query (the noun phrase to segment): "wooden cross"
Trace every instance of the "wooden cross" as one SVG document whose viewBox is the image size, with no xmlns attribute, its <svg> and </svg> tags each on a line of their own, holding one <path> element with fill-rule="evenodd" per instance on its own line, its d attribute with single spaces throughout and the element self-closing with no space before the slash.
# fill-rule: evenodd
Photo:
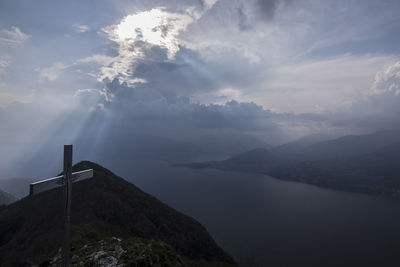
<svg viewBox="0 0 400 267">
<path fill-rule="evenodd" d="M 36 194 L 52 189 L 59 187 L 64 187 L 65 213 L 65 233 L 63 251 L 62 258 L 63 266 L 67 267 L 70 263 L 70 220 L 71 198 L 72 183 L 87 179 L 93 177 L 93 169 L 86 170 L 72 173 L 72 145 L 64 145 L 64 162 L 63 175 L 52 178 L 47 179 L 30 184 L 30 195 Z"/>
</svg>

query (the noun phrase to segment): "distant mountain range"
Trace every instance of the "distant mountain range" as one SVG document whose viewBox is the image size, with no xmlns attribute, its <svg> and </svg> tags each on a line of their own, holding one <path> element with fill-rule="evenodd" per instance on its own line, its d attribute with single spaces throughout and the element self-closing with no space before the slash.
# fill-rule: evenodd
<svg viewBox="0 0 400 267">
<path fill-rule="evenodd" d="M 234 260 L 218 246 L 203 226 L 193 219 L 175 210 L 99 165 L 86 161 L 73 166 L 73 170 L 77 171 L 90 168 L 94 169 L 94 178 L 73 184 L 72 195 L 72 256 L 73 262 L 82 261 L 88 266 L 95 266 L 114 263 L 123 263 L 129 266 L 236 266 Z M 60 261 L 60 253 L 59 249 L 62 245 L 63 231 L 63 211 L 62 190 L 59 188 L 36 195 L 26 197 L 12 204 L 0 207 L 0 266 L 44 265 L 57 266 Z"/>
<path fill-rule="evenodd" d="M 334 189 L 374 194 L 400 198 L 400 135 L 398 131 L 390 131 L 364 135 L 350 135 L 331 140 L 313 142 L 311 137 L 269 149 L 257 148 L 222 161 L 214 161 L 184 164 L 177 164 L 174 166 L 181 166 L 193 168 L 214 168 L 222 170 L 247 172 L 267 174 L 280 179 L 307 183 Z"/>
</svg>

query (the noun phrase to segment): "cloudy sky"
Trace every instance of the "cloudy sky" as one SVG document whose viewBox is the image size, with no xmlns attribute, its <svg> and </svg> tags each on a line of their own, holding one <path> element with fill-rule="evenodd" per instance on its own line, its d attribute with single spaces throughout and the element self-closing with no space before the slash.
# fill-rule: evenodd
<svg viewBox="0 0 400 267">
<path fill-rule="evenodd" d="M 8 158 L 15 147 L 52 140 L 56 143 L 76 140 L 85 134 L 101 143 L 110 131 L 136 133 L 192 142 L 205 136 L 251 136 L 267 144 L 276 144 L 304 135 L 319 132 L 355 133 L 380 130 L 392 127 L 399 123 L 400 97 L 400 2 L 395 0 L 238 0 L 104 1 L 5 0 L 0 2 L 0 142 L 5 149 L 1 158 Z"/>
</svg>

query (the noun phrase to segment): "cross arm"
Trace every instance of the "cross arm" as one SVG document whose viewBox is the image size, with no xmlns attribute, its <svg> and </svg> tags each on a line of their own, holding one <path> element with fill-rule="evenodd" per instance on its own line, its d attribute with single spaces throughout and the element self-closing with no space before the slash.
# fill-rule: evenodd
<svg viewBox="0 0 400 267">
<path fill-rule="evenodd" d="M 64 184 L 64 175 L 62 175 L 52 178 L 51 178 L 36 182 L 30 184 L 30 195 L 38 194 L 39 193 L 59 187 L 63 186 Z M 93 176 L 93 169 L 90 169 L 86 170 L 72 173 L 71 181 L 73 182 L 77 182 L 83 180 L 94 177 Z"/>
</svg>

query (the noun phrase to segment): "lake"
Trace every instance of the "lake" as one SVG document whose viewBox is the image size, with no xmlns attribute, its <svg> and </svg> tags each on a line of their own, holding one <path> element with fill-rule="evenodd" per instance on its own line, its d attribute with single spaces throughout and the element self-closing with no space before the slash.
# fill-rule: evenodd
<svg viewBox="0 0 400 267">
<path fill-rule="evenodd" d="M 197 170 L 172 167 L 166 162 L 137 162 L 130 166 L 109 167 L 113 170 L 119 170 L 117 174 L 128 179 L 144 190 L 176 209 L 195 218 L 205 226 L 218 243 L 240 263 L 250 266 L 400 266 L 400 202 L 373 196 L 329 190 L 305 184 L 283 181 L 264 175 L 221 171 L 212 169 Z"/>
</svg>

